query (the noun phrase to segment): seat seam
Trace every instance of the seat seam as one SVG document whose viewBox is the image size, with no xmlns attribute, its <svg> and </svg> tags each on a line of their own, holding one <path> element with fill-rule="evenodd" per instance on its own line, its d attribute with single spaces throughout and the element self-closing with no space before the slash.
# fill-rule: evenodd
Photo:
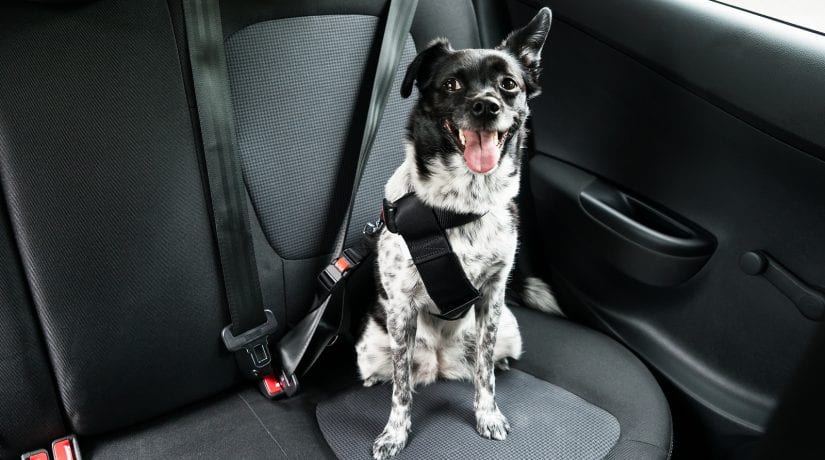
<svg viewBox="0 0 825 460">
<path fill-rule="evenodd" d="M 285 457 L 289 457 L 285 451 L 281 445 L 270 431 L 266 426 L 258 415 L 246 399 L 245 399 L 241 393 L 237 393 L 237 395 L 244 403 L 250 411 L 254 416 L 264 430 L 281 451 Z"/>
</svg>

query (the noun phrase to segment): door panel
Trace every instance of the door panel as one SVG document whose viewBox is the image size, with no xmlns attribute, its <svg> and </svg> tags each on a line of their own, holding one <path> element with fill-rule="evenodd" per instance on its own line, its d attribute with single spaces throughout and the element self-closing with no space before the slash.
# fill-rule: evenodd
<svg viewBox="0 0 825 460">
<path fill-rule="evenodd" d="M 586 317 L 613 333 L 647 361 L 679 393 L 732 435 L 761 434 L 781 391 L 818 323 L 801 314 L 794 301 L 763 276 L 748 275 L 740 266 L 740 258 L 750 251 L 764 251 L 809 287 L 819 290 L 825 282 L 825 98 L 825 37 L 761 18 L 708 1 L 524 1 L 509 2 L 513 24 L 521 23 L 545 3 L 555 10 L 554 23 L 544 52 L 543 95 L 533 101 L 534 156 L 530 160 L 529 188 L 542 252 L 540 258 L 572 316 Z"/>
</svg>

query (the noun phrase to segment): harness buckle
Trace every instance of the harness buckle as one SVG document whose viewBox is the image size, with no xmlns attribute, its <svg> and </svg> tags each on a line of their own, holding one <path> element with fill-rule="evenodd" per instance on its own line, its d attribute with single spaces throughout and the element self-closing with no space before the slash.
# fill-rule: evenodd
<svg viewBox="0 0 825 460">
<path fill-rule="evenodd" d="M 318 279 L 319 283 L 323 289 L 329 292 L 347 273 L 358 265 L 363 257 L 355 251 L 348 247 L 341 256 L 335 259 L 325 267 L 323 271 L 319 274 Z"/>
<path fill-rule="evenodd" d="M 277 323 L 274 314 L 270 309 L 264 309 L 266 319 L 265 323 L 236 336 L 231 333 L 231 324 L 223 328 L 221 336 L 228 351 L 235 352 L 241 370 L 247 375 L 258 377 L 271 373 L 271 354 L 268 341 L 270 335 L 276 331 Z M 246 353 L 238 353 L 242 350 Z"/>
<path fill-rule="evenodd" d="M 398 229 L 396 225 L 396 220 L 397 206 L 393 203 L 384 198 L 381 211 L 381 220 L 389 231 L 393 233 L 398 233 Z"/>
<path fill-rule="evenodd" d="M 363 228 L 362 232 L 367 238 L 371 238 L 377 235 L 380 231 L 384 224 L 384 223 L 381 217 L 374 222 L 367 222 Z M 382 210 L 382 217 L 383 215 L 383 208 Z"/>
</svg>

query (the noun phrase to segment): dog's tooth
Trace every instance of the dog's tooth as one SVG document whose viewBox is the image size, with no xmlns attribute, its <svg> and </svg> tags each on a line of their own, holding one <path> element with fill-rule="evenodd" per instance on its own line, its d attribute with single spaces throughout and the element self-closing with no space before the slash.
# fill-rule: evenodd
<svg viewBox="0 0 825 460">
<path fill-rule="evenodd" d="M 466 139 L 464 133 L 463 135 L 463 130 L 459 130 L 459 138 L 462 145 L 466 145 Z"/>
</svg>

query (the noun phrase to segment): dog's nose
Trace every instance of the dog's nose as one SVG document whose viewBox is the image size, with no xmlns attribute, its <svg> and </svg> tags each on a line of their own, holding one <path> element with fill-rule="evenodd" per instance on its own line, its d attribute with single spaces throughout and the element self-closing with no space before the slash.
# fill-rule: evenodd
<svg viewBox="0 0 825 460">
<path fill-rule="evenodd" d="M 473 114 L 477 116 L 488 115 L 497 115 L 500 111 L 501 107 L 497 100 L 489 97 L 481 97 L 483 98 L 478 98 L 473 101 L 471 109 Z"/>
</svg>

